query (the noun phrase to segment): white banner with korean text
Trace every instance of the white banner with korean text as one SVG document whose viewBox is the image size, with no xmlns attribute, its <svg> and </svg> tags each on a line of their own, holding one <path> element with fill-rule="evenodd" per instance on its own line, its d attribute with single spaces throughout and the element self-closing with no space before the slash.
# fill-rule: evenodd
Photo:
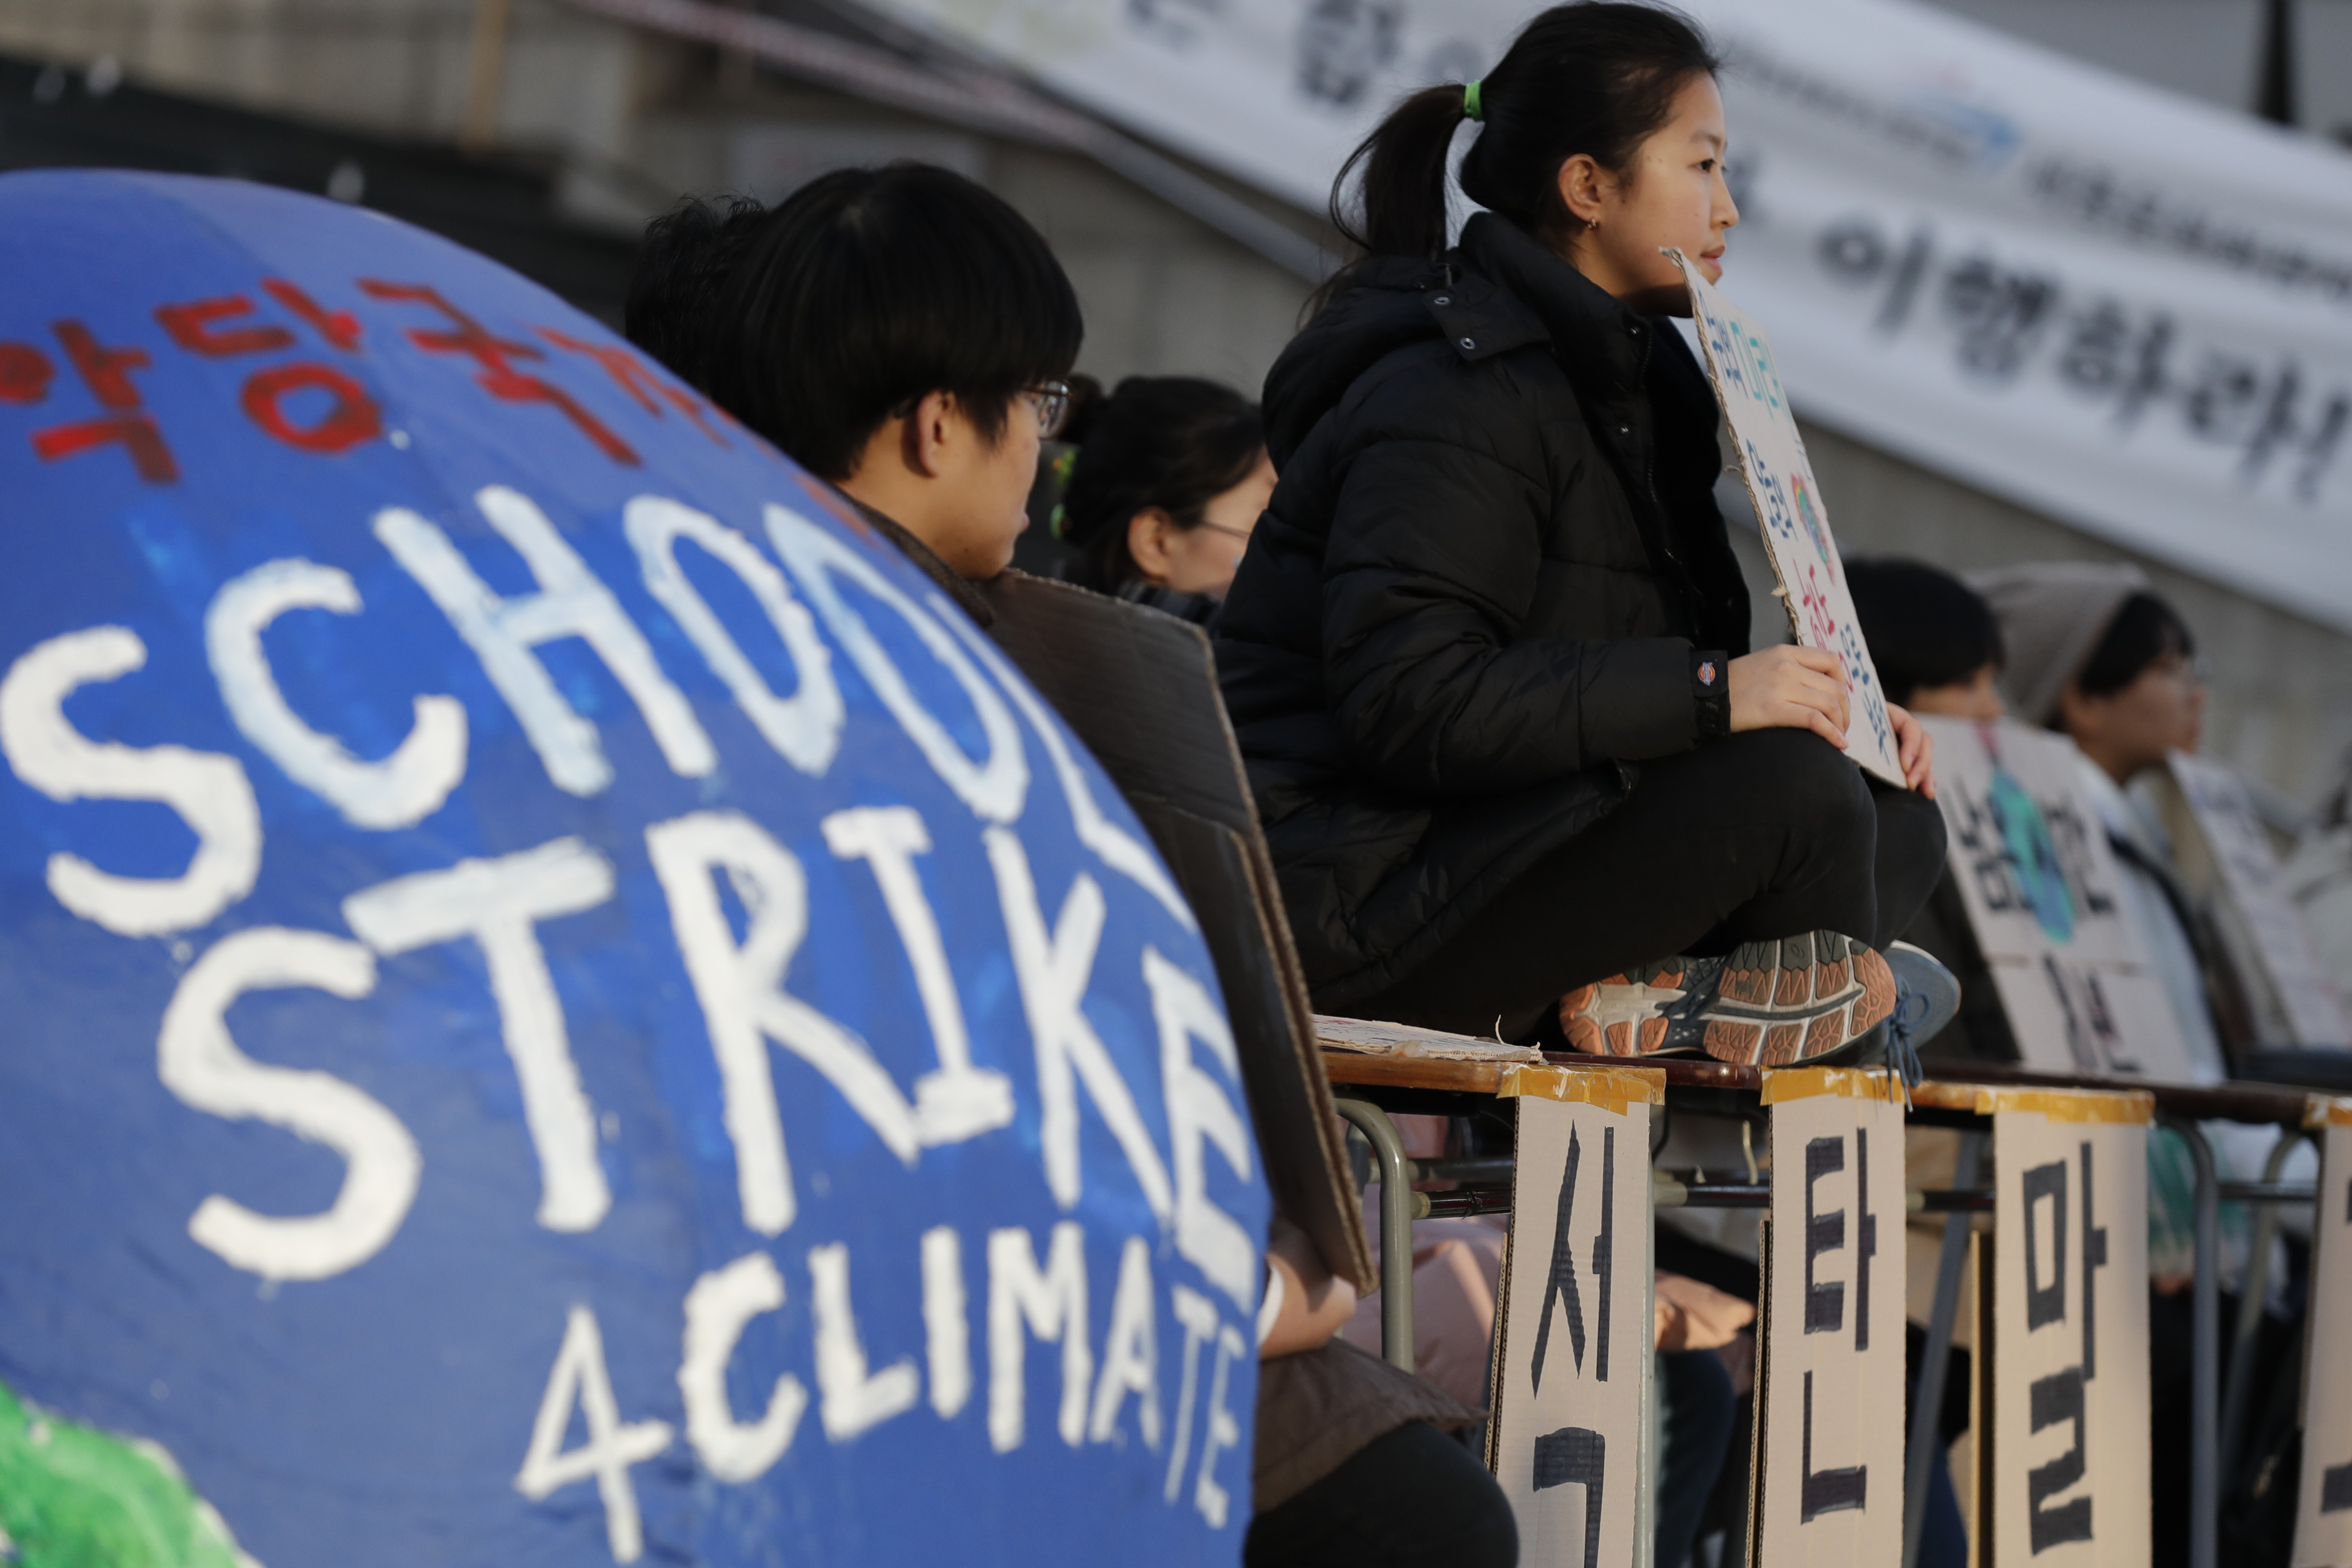
<svg viewBox="0 0 2352 1568">
<path fill-rule="evenodd" d="M 1744 217 L 1729 246 L 1724 291 L 1771 330 L 1799 412 L 1970 484 L 2338 627 L 2352 629 L 2352 166 L 2326 144 L 2110 74 L 1910 0 L 1690 0 L 1732 62 L 1724 82 L 1732 142 L 1727 167 Z M 1111 121 L 1307 210 L 1319 211 L 1346 153 L 1404 91 L 1486 73 L 1538 5 L 1529 0 L 866 0 L 877 9 L 1000 61 Z"/>
</svg>

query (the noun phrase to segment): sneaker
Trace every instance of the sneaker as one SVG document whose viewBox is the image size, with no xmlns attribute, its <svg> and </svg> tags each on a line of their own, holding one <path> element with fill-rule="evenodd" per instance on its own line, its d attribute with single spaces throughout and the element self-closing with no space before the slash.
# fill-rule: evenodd
<svg viewBox="0 0 2352 1568">
<path fill-rule="evenodd" d="M 1917 1049 L 1948 1026 L 1958 1015 L 1962 991 L 1955 975 L 1938 960 L 1912 944 L 1896 942 L 1886 950 L 1885 958 L 1896 984 L 1896 999 L 1891 1014 L 1864 1040 L 1861 1061 L 1892 1067 L 1902 1078 L 1906 1092 L 1925 1078 Z"/>
<path fill-rule="evenodd" d="M 1678 956 L 1580 988 L 1562 998 L 1559 1015 L 1570 1048 L 1588 1054 L 1634 1056 L 1700 1052 L 1736 1065 L 1788 1066 L 1841 1051 L 1891 1017 L 1897 1000 L 1897 983 L 1885 957 L 1865 945 L 1836 933 L 1822 931 L 1743 945 L 1723 957 Z"/>
</svg>

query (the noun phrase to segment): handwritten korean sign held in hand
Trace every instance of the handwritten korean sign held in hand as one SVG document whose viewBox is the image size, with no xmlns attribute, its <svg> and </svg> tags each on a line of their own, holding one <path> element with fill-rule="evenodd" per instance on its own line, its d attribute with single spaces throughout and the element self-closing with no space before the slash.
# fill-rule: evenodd
<svg viewBox="0 0 2352 1568">
<path fill-rule="evenodd" d="M 1884 692 L 1856 617 L 1818 480 L 1813 476 L 1768 340 L 1759 327 L 1712 287 L 1680 251 L 1667 250 L 1689 281 L 1697 337 L 1799 645 L 1835 653 L 1843 659 L 1853 713 L 1846 730 L 1851 756 L 1866 770 L 1894 785 L 1906 786 Z"/>
<path fill-rule="evenodd" d="M 1265 1195 L 1225 1013 L 1196 923 L 1115 789 L 978 628 L 825 490 L 602 329 L 502 268 L 373 214 L 236 182 L 44 172 L 0 178 L 0 448 L 11 557 L 0 588 L 0 1527 L 31 1559 L 81 1560 L 65 1530 L 128 1510 L 194 1562 L 334 1563 L 1233 1563 L 1246 1522 Z"/>
</svg>

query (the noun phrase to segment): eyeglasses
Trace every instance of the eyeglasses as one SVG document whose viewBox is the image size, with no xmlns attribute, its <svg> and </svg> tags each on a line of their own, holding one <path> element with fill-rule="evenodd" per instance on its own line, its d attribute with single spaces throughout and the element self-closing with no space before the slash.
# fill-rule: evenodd
<svg viewBox="0 0 2352 1568">
<path fill-rule="evenodd" d="M 1066 382 L 1055 381 L 1023 389 L 1021 394 L 1029 401 L 1037 416 L 1042 439 L 1051 439 L 1058 434 L 1067 417 L 1072 399 L 1071 390 Z"/>
<path fill-rule="evenodd" d="M 1237 528 L 1203 520 L 1198 527 L 1214 533 L 1245 541 L 1251 538 L 1251 529 Z"/>
</svg>

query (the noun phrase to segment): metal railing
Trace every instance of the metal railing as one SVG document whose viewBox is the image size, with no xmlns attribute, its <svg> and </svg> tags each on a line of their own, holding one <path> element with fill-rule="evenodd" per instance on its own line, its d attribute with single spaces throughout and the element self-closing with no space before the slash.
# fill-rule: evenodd
<svg viewBox="0 0 2352 1568">
<path fill-rule="evenodd" d="M 2218 1568 L 2218 1522 L 2222 1479 L 2241 1447 L 2278 1206 L 2314 1201 L 2314 1187 L 2279 1180 L 2303 1130 L 2312 1091 L 2266 1084 L 2178 1085 L 2100 1075 L 2066 1075 L 1982 1063 L 1938 1072 L 1939 1082 L 1966 1086 L 2147 1091 L 2156 1100 L 2158 1124 L 2183 1139 L 2194 1168 L 2190 1566 Z M 1509 1213 L 1511 1157 L 1492 1155 L 1417 1160 L 1406 1155 L 1388 1112 L 1371 1098 L 1341 1097 L 1337 1109 L 1370 1146 L 1380 1194 L 1382 1344 L 1384 1357 L 1406 1372 L 1413 1370 L 1412 1223 L 1421 1218 Z M 1927 1353 L 1913 1406 L 1905 1477 L 1904 1566 L 1916 1568 L 1972 1217 L 1993 1209 L 1993 1191 L 1976 1185 L 1990 1130 L 1974 1113 L 1917 1105 L 1911 1122 L 1956 1128 L 1964 1134 L 1952 1188 L 1909 1191 L 1910 1211 L 1948 1216 L 1928 1318 Z M 2219 1207 L 2223 1201 L 2255 1206 L 2254 1248 L 2231 1336 L 2226 1401 L 2221 1379 Z M 1763 1071 L 1706 1060 L 1643 1062 L 1664 1070 L 1670 1105 L 1687 1098 L 1694 1111 L 1739 1105 L 1762 1088 Z M 2261 1182 L 2222 1181 L 2199 1123 L 2211 1119 L 2282 1127 Z M 1771 1182 L 1687 1181 L 1653 1171 L 1653 1210 L 1673 1207 L 1769 1207 Z M 1546 1053 L 1551 1065 L 1622 1068 L 1623 1059 Z M 1415 1183 L 1446 1180 L 1464 1184 L 1448 1192 L 1418 1191 Z"/>
</svg>

